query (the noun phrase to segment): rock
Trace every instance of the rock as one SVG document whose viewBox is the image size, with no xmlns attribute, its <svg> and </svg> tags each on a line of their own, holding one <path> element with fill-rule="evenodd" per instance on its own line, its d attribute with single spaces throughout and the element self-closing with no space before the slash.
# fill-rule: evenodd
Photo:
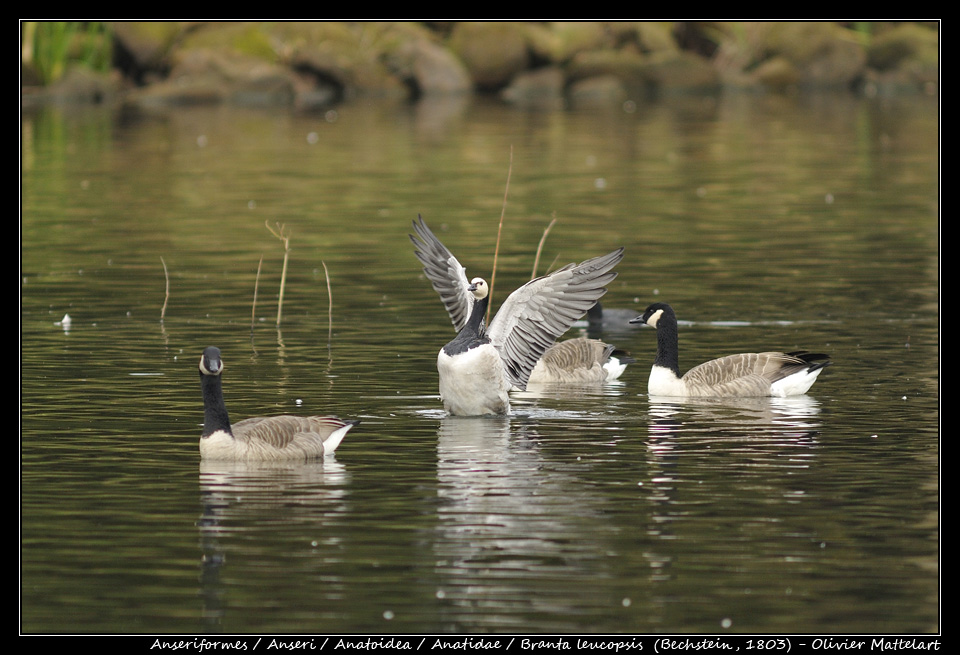
<svg viewBox="0 0 960 655">
<path fill-rule="evenodd" d="M 455 25 L 450 36 L 449 46 L 465 65 L 477 89 L 484 91 L 494 91 L 504 88 L 516 74 L 528 68 L 529 58 L 524 24 L 505 22 L 462 22 Z"/>
<path fill-rule="evenodd" d="M 742 70 L 755 71 L 749 78 L 761 84 L 770 83 L 773 88 L 784 88 L 788 85 L 810 89 L 847 89 L 863 74 L 865 59 L 862 48 L 852 39 L 850 30 L 834 22 L 800 21 L 796 22 L 769 22 L 747 23 L 736 38 L 741 43 L 739 63 Z"/>
<path fill-rule="evenodd" d="M 666 51 L 655 53 L 648 57 L 644 69 L 644 76 L 649 84 L 660 90 L 701 92 L 718 90 L 720 83 L 718 72 L 710 62 L 688 51 L 679 51 Z"/>
<path fill-rule="evenodd" d="M 902 66 L 909 66 L 911 61 L 918 61 L 932 64 L 936 64 L 939 36 L 938 31 L 914 24 L 901 24 L 880 32 L 873 38 L 867 49 L 867 55 L 870 66 L 881 73 Z"/>
<path fill-rule="evenodd" d="M 118 58 L 122 61 L 121 67 L 127 70 L 136 71 L 136 76 L 140 77 L 145 71 L 158 71 L 164 69 L 166 59 L 180 36 L 190 29 L 190 24 L 164 21 L 155 22 L 119 21 L 109 23 L 113 35 Z"/>
<path fill-rule="evenodd" d="M 603 50 L 578 53 L 566 66 L 567 76 L 573 81 L 612 75 L 628 85 L 637 85 L 646 82 L 645 72 L 647 60 L 645 56 L 632 49 L 609 50 Z"/>
<path fill-rule="evenodd" d="M 466 68 L 461 61 L 448 50 L 439 45 L 423 39 L 406 41 L 388 58 L 388 64 L 397 75 L 414 89 L 415 95 L 436 95 L 470 93 L 472 87 L 471 78 Z"/>
<path fill-rule="evenodd" d="M 227 52 L 202 49 L 185 52 L 166 80 L 149 86 L 133 94 L 130 100 L 133 104 L 150 105 L 181 105 L 229 102 L 243 105 L 262 106 L 292 105 L 295 96 L 293 75 L 287 68 L 267 63 L 257 58 Z"/>
<path fill-rule="evenodd" d="M 785 57 L 777 56 L 762 63 L 751 73 L 753 81 L 773 90 L 782 92 L 797 86 L 800 76 L 796 67 Z"/>
<path fill-rule="evenodd" d="M 52 76 L 38 75 L 28 47 L 21 54 L 22 107 L 45 102 L 105 102 L 128 92 L 132 104 L 167 105 L 228 102 L 245 105 L 320 108 L 357 97 L 401 98 L 458 95 L 474 90 L 499 94 L 503 101 L 521 105 L 561 107 L 570 99 L 634 97 L 645 92 L 714 92 L 721 87 L 757 87 L 775 90 L 862 90 L 866 93 L 935 92 L 939 84 L 939 32 L 936 23 L 907 22 L 763 21 L 730 22 L 530 21 L 521 22 L 279 21 L 175 22 L 111 22 L 111 33 L 91 31 L 90 38 L 114 40 L 116 73 L 99 77 L 79 72 L 47 88 L 40 85 Z"/>
<path fill-rule="evenodd" d="M 618 77 L 611 75 L 603 75 L 580 80 L 571 85 L 568 93 L 571 103 L 579 107 L 590 105 L 620 105 L 628 96 L 625 86 Z"/>
<path fill-rule="evenodd" d="M 537 70 L 525 72 L 516 76 L 508 87 L 502 91 L 501 96 L 504 100 L 513 104 L 525 106 L 548 107 L 562 107 L 564 100 L 564 93 L 565 77 L 563 71 L 557 66 L 549 66 Z"/>
</svg>

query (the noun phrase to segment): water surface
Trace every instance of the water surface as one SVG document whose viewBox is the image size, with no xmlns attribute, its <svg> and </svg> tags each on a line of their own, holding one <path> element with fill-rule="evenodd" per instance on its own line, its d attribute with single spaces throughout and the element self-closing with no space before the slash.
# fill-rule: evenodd
<svg viewBox="0 0 960 655">
<path fill-rule="evenodd" d="M 528 113 L 478 101 L 405 105 L 357 103 L 323 115 L 196 107 L 152 115 L 56 108 L 23 115 L 21 202 L 21 630 L 25 632 L 189 632 L 398 633 L 931 632 L 939 627 L 939 310 L 937 104 L 928 99 L 766 98 L 673 99 L 630 107 Z M 637 358 L 618 383 L 601 389 L 518 394 L 507 419 L 447 419 L 437 396 L 435 353 L 453 334 L 448 318 L 411 252 L 410 223 L 420 213 L 473 275 L 490 275 L 500 213 L 504 213 L 493 305 L 531 275 L 538 242 L 553 218 L 537 272 L 625 247 L 626 256 L 603 304 L 638 313 L 654 299 L 672 303 L 681 319 L 681 368 L 724 354 L 761 349 L 829 351 L 836 362 L 803 399 L 681 403 L 646 396 L 646 377 L 655 347 L 653 331 L 611 323 L 600 335 Z M 277 413 L 331 413 L 362 420 L 330 461 L 301 465 L 213 465 L 200 462 L 197 445 L 202 419 L 197 362 L 208 344 L 223 349 L 226 402 L 234 418 Z M 285 249 L 266 224 L 291 236 L 280 327 L 276 312 Z"/>
</svg>

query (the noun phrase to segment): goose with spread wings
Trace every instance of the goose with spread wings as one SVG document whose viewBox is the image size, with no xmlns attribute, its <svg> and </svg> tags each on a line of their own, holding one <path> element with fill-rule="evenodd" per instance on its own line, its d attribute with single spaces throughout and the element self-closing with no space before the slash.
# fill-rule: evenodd
<svg viewBox="0 0 960 655">
<path fill-rule="evenodd" d="M 451 415 L 470 416 L 510 413 L 510 389 L 525 389 L 536 364 L 558 337 L 587 312 L 606 291 L 606 287 L 617 275 L 613 269 L 623 256 L 623 248 L 578 264 L 570 264 L 525 284 L 510 294 L 488 327 L 485 322 L 489 297 L 489 287 L 484 279 L 477 277 L 468 280 L 463 266 L 437 238 L 421 218 L 413 224 L 415 234 L 409 235 L 426 276 L 440 296 L 458 335 L 440 350 L 437 363 L 441 398 L 446 411 Z"/>
</svg>

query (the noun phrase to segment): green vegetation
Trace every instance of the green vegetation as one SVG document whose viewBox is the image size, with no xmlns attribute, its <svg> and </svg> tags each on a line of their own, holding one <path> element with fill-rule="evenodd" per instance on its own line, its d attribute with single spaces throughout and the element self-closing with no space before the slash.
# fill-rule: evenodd
<svg viewBox="0 0 960 655">
<path fill-rule="evenodd" d="M 23 22 L 22 27 L 22 63 L 32 65 L 43 84 L 48 84 L 62 78 L 71 65 L 77 64 L 99 72 L 107 72 L 111 64 L 111 43 L 112 39 L 108 25 L 104 22 L 58 21 L 44 21 L 42 22 Z"/>
</svg>

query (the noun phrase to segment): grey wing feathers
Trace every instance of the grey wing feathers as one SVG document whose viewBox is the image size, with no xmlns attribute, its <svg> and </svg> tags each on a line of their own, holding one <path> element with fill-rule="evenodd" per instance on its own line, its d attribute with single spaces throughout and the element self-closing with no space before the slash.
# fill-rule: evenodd
<svg viewBox="0 0 960 655">
<path fill-rule="evenodd" d="M 803 353 L 764 352 L 732 355 L 709 361 L 689 370 L 682 378 L 692 393 L 697 389 L 709 390 L 711 395 L 725 394 L 738 396 L 765 395 L 773 383 L 802 370 L 814 370 L 825 365 L 812 363 L 816 359 L 821 359 L 826 356 Z"/>
<path fill-rule="evenodd" d="M 499 309 L 487 333 L 494 345 L 500 352 L 512 384 L 524 389 L 531 371 L 548 347 L 576 321 L 582 317 L 606 291 L 605 287 L 618 275 L 611 270 L 623 257 L 623 247 L 606 255 L 588 260 L 576 265 L 571 264 L 549 274 L 532 280 L 512 293 Z"/>
<path fill-rule="evenodd" d="M 424 273 L 440 296 L 455 328 L 459 332 L 467 322 L 474 300 L 472 294 L 467 288 L 469 284 L 464 268 L 454 256 L 437 238 L 418 215 L 418 220 L 412 223 L 417 236 L 411 234 L 410 238 L 415 247 L 415 254 L 422 264 Z"/>
<path fill-rule="evenodd" d="M 546 365 L 560 369 L 572 370 L 578 368 L 589 368 L 596 364 L 602 365 L 607 362 L 616 347 L 595 339 L 577 338 L 557 343 L 546 351 L 541 359 Z"/>
<path fill-rule="evenodd" d="M 565 341 L 558 342 L 548 348 L 540 359 L 529 377 L 528 384 L 571 384 L 578 385 L 603 383 L 608 376 L 604 366 L 609 360 L 616 347 L 594 339 L 576 338 Z"/>
<path fill-rule="evenodd" d="M 323 454 L 323 443 L 333 432 L 349 424 L 333 416 L 323 416 L 303 417 L 286 415 L 245 419 L 235 424 L 232 429 L 234 436 L 239 440 L 246 442 L 251 449 L 274 449 L 281 450 L 289 448 L 301 451 L 308 455 Z"/>
</svg>

